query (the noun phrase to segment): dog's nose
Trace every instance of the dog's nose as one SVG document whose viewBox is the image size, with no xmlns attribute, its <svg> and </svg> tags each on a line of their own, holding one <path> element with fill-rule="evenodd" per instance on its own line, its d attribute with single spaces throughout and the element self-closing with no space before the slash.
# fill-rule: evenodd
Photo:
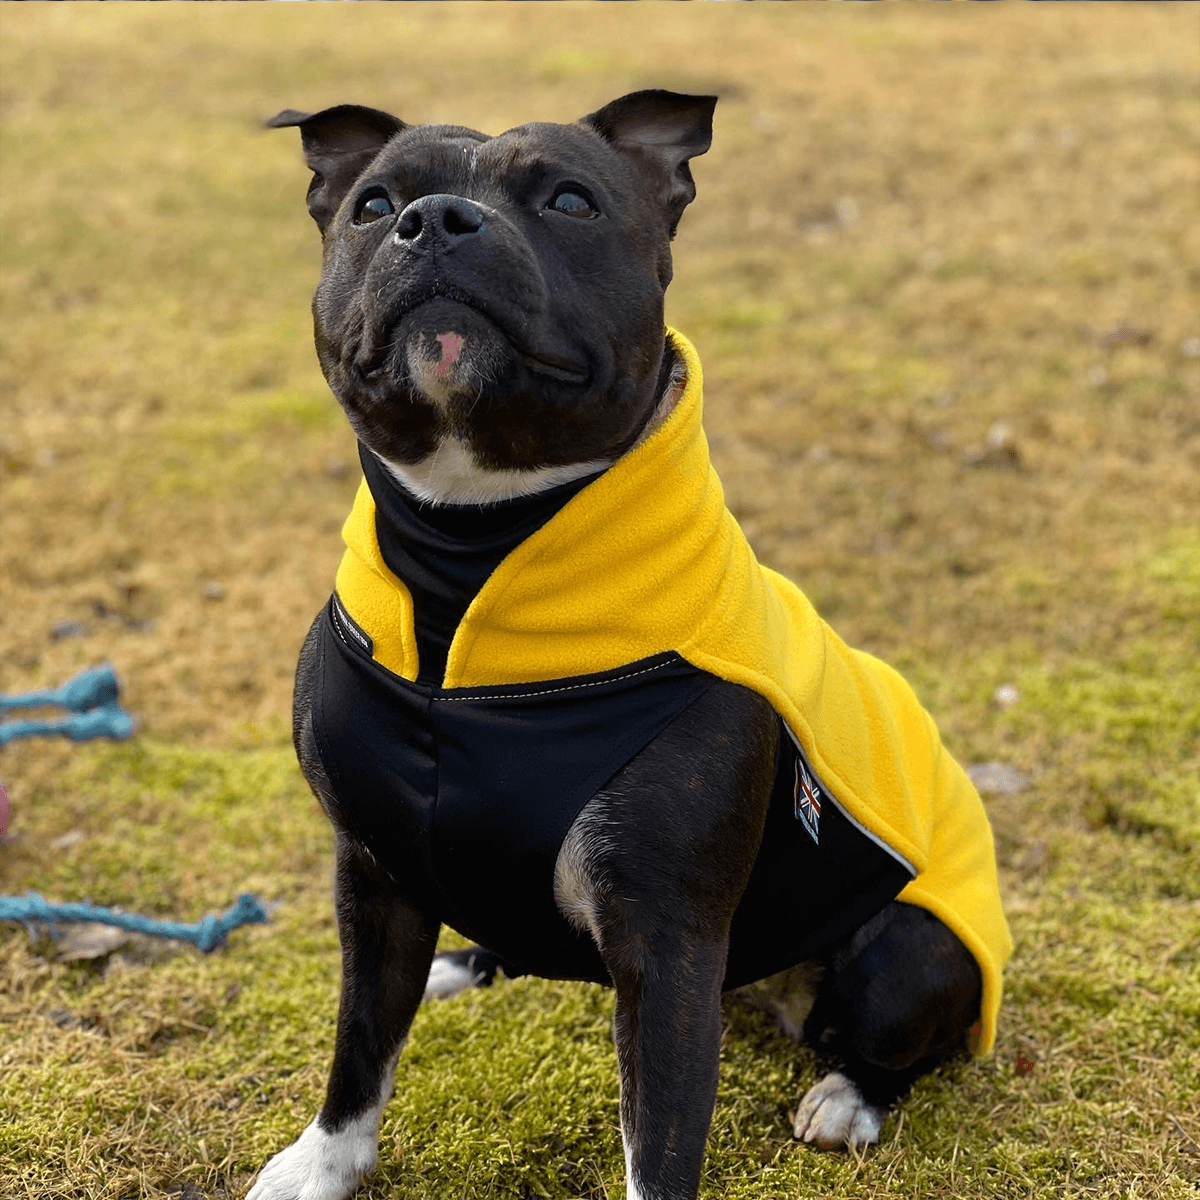
<svg viewBox="0 0 1200 1200">
<path fill-rule="evenodd" d="M 450 246 L 460 239 L 477 233 L 484 224 L 484 211 L 470 200 L 450 194 L 432 194 L 417 199 L 403 209 L 396 227 L 395 239 L 398 244 L 407 243 L 414 248 L 423 241 Z"/>
</svg>

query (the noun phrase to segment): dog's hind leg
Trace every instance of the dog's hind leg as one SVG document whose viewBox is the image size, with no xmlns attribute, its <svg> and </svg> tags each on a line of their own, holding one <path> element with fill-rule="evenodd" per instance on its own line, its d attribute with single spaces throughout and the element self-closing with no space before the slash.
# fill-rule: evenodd
<svg viewBox="0 0 1200 1200">
<path fill-rule="evenodd" d="M 893 901 L 828 955 L 816 1002 L 805 1024 L 805 1035 L 817 1048 L 829 1050 L 842 1064 L 812 1088 L 802 1100 L 795 1117 L 795 1136 L 822 1146 L 863 1146 L 877 1141 L 889 1108 L 924 1074 L 966 1047 L 971 1027 L 979 1018 L 982 983 L 978 965 L 955 934 L 927 909 Z"/>
<path fill-rule="evenodd" d="M 467 949 L 440 952 L 435 955 L 424 990 L 424 1000 L 447 999 L 472 988 L 490 987 L 499 971 L 510 979 L 518 973 L 492 951 L 479 946 L 473 946 Z"/>
<path fill-rule="evenodd" d="M 378 1124 L 392 1089 L 392 1076 L 399 1051 L 420 1003 L 437 940 L 440 922 L 408 900 L 397 886 L 346 834 L 338 835 L 337 906 L 342 952 L 342 986 L 333 1063 L 322 1110 L 297 1141 L 266 1164 L 247 1200 L 345 1200 L 376 1162 Z"/>
</svg>

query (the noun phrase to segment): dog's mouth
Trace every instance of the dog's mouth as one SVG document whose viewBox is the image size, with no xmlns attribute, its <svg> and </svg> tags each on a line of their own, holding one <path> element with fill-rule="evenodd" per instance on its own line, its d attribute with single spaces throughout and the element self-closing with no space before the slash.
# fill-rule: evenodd
<svg viewBox="0 0 1200 1200">
<path fill-rule="evenodd" d="M 399 299 L 368 349 L 363 346 L 356 365 L 359 375 L 368 382 L 381 382 L 393 377 L 413 341 L 429 346 L 433 354 L 450 369 L 461 354 L 464 342 L 489 346 L 488 358 L 507 357 L 534 374 L 561 384 L 584 387 L 591 377 L 586 362 L 560 350 L 533 343 L 477 298 L 449 285 L 440 284 Z"/>
<path fill-rule="evenodd" d="M 518 355 L 526 367 L 535 374 L 541 374 L 562 383 L 582 386 L 587 384 L 589 377 L 587 369 L 576 362 L 561 356 L 531 351 L 514 345 Z"/>
</svg>

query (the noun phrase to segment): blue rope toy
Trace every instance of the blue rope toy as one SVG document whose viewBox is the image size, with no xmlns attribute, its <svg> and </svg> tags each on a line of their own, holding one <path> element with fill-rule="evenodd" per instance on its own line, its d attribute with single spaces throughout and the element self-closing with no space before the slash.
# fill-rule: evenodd
<svg viewBox="0 0 1200 1200">
<path fill-rule="evenodd" d="M 61 735 L 76 740 L 87 740 L 99 737 L 128 738 L 136 729 L 136 721 L 118 704 L 119 685 L 113 666 L 106 664 L 84 670 L 58 688 L 39 690 L 21 694 L 0 695 L 0 712 L 17 709 L 53 706 L 69 709 L 69 716 L 51 719 L 20 719 L 0 724 L 0 746 L 18 737 Z"/>
<path fill-rule="evenodd" d="M 137 722 L 119 706 L 119 681 L 110 663 L 85 670 L 57 688 L 0 696 L 0 711 L 48 706 L 66 708 L 70 716 L 48 720 L 21 719 L 0 724 L 0 745 L 19 737 L 60 734 L 79 741 L 103 736 L 120 739 L 132 736 Z M 120 927 L 134 932 L 193 942 L 204 953 L 221 946 L 231 931 L 247 924 L 268 922 L 267 910 L 253 895 L 243 894 L 223 916 L 209 915 L 192 924 L 157 919 L 84 903 L 51 903 L 32 891 L 24 897 L 0 896 L 0 921 L 55 923 L 89 921 Z"/>
<path fill-rule="evenodd" d="M 196 923 L 184 923 L 157 919 L 82 903 L 51 903 L 32 891 L 24 897 L 0 897 L 0 921 L 37 922 L 91 921 L 115 926 L 135 932 L 193 942 L 203 952 L 210 952 L 222 944 L 230 932 L 244 925 L 268 922 L 268 914 L 263 905 L 252 895 L 242 894 L 227 912 L 220 916 L 208 915 Z"/>
</svg>

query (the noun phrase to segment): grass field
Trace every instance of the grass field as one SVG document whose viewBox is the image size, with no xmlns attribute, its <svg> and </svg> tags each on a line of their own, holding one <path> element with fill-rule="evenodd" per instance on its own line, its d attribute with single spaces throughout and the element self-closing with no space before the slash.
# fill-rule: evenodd
<svg viewBox="0 0 1200 1200">
<path fill-rule="evenodd" d="M 126 744 L 17 741 L 0 752 L 15 815 L 0 851 L 0 889 L 195 920 L 249 890 L 274 903 L 271 923 L 236 932 L 219 953 L 137 944 L 79 960 L 17 926 L 0 927 L 0 1195 L 27 1200 L 238 1197 L 266 1157 L 293 1138 L 319 1105 L 334 1032 L 337 950 L 330 894 L 331 835 L 295 768 L 288 735 L 291 670 L 308 621 L 328 594 L 357 473 L 353 441 L 314 364 L 307 306 L 319 262 L 296 133 L 259 130 L 272 112 L 357 100 L 415 120 L 451 120 L 496 132 L 527 119 L 573 119 L 638 86 L 720 93 L 713 151 L 693 165 L 700 193 L 679 234 L 668 318 L 696 342 L 706 366 L 708 432 L 730 501 L 764 561 L 794 577 L 845 637 L 905 671 L 963 762 L 1002 762 L 1023 774 L 1024 790 L 987 796 L 1016 947 L 996 1055 L 922 1081 L 868 1156 L 822 1154 L 792 1142 L 788 1113 L 819 1069 L 759 1016 L 730 1003 L 703 1200 L 915 1197 L 1162 1200 L 1196 1196 L 1200 1175 L 1200 230 L 1200 20 L 1192 4 L 104 5 L 1 4 L 0 691 L 53 685 L 94 662 L 113 660 L 141 728 Z M 422 1010 L 404 1055 L 367 1198 L 617 1200 L 624 1195 L 608 993 L 582 985 L 520 980 Z"/>
</svg>

